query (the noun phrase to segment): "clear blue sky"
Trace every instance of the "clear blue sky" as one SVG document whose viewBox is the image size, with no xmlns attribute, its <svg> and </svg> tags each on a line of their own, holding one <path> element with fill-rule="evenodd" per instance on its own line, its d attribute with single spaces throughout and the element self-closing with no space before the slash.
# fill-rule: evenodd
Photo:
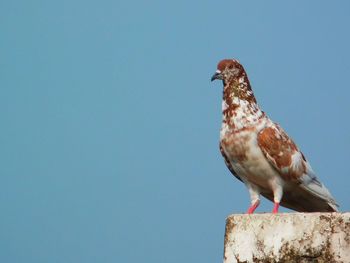
<svg viewBox="0 0 350 263">
<path fill-rule="evenodd" d="M 222 84 L 209 82 L 218 61 L 223 58 L 237 58 L 245 65 L 260 106 L 291 135 L 306 155 L 319 177 L 334 195 L 343 211 L 350 211 L 350 177 L 348 167 L 350 161 L 349 84 L 350 68 L 349 1 L 295 1 L 287 4 L 276 1 L 136 1 L 89 0 L 34 1 L 15 0 L 0 2 L 0 138 L 1 142 L 0 191 L 0 262 L 18 263 L 135 262 L 199 262 L 203 263 L 222 262 L 225 218 L 228 214 L 245 212 L 249 203 L 248 194 L 243 184 L 230 175 L 218 150 L 221 109 Z M 270 211 L 273 204 L 265 200 L 258 211 Z"/>
</svg>

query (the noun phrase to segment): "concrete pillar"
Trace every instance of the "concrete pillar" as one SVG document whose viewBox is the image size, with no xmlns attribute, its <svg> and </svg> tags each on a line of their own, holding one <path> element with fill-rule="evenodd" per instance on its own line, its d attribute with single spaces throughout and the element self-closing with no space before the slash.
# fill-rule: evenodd
<svg viewBox="0 0 350 263">
<path fill-rule="evenodd" d="M 298 263 L 305 262 L 325 262 L 329 263 L 338 262 L 350 263 L 350 213 L 293 213 L 273 214 L 267 213 L 249 215 L 245 214 L 231 215 L 227 218 L 224 245 L 224 263 L 248 262 L 294 262 Z"/>
</svg>

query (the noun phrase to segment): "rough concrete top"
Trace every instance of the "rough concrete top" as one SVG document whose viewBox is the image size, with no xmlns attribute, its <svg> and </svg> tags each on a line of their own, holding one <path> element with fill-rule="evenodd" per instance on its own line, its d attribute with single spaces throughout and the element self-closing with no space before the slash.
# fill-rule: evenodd
<svg viewBox="0 0 350 263">
<path fill-rule="evenodd" d="M 256 214 L 248 215 L 246 214 L 232 215 L 227 218 L 224 249 L 224 263 L 245 262 L 327 262 L 339 262 L 350 263 L 350 213 L 295 213 L 273 214 Z"/>
</svg>

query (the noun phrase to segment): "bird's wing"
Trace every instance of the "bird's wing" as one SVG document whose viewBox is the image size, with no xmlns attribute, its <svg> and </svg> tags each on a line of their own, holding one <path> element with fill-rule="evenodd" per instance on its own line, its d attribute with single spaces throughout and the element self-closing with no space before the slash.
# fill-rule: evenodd
<svg viewBox="0 0 350 263">
<path fill-rule="evenodd" d="M 229 159 L 225 153 L 221 144 L 220 142 L 220 151 L 225 161 L 226 166 L 227 166 L 230 171 L 238 180 L 242 181 L 242 180 L 237 174 L 234 170 L 229 160 Z"/>
<path fill-rule="evenodd" d="M 275 124 L 264 129 L 258 133 L 258 145 L 270 163 L 278 172 L 283 179 L 288 182 L 293 182 L 309 194 L 325 201 L 336 211 L 336 207 L 337 205 L 334 199 L 328 190 L 317 178 L 310 165 L 307 161 L 303 154 L 279 125 Z"/>
</svg>

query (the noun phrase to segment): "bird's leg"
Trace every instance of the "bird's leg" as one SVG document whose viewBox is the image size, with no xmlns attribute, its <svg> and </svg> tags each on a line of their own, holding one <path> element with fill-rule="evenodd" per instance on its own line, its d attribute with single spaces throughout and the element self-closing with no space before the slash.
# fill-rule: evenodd
<svg viewBox="0 0 350 263">
<path fill-rule="evenodd" d="M 277 215 L 279 207 L 281 199 L 282 199 L 283 194 L 283 190 L 282 185 L 277 183 L 277 184 L 274 185 L 273 193 L 274 197 L 274 207 L 272 213 Z"/>
<path fill-rule="evenodd" d="M 251 214 L 254 213 L 255 209 L 259 206 L 260 202 L 260 200 L 256 200 L 258 201 L 254 201 L 256 202 L 252 204 L 249 208 L 247 212 L 247 214 Z"/>
<path fill-rule="evenodd" d="M 248 209 L 247 214 L 251 214 L 254 213 L 255 209 L 259 206 L 260 202 L 260 193 L 258 189 L 254 186 L 250 184 L 247 184 L 247 186 L 250 196 L 251 201 L 251 205 Z"/>
<path fill-rule="evenodd" d="M 274 202 L 274 207 L 272 212 L 273 214 L 277 214 L 278 212 L 279 207 L 279 203 L 278 202 Z"/>
</svg>

